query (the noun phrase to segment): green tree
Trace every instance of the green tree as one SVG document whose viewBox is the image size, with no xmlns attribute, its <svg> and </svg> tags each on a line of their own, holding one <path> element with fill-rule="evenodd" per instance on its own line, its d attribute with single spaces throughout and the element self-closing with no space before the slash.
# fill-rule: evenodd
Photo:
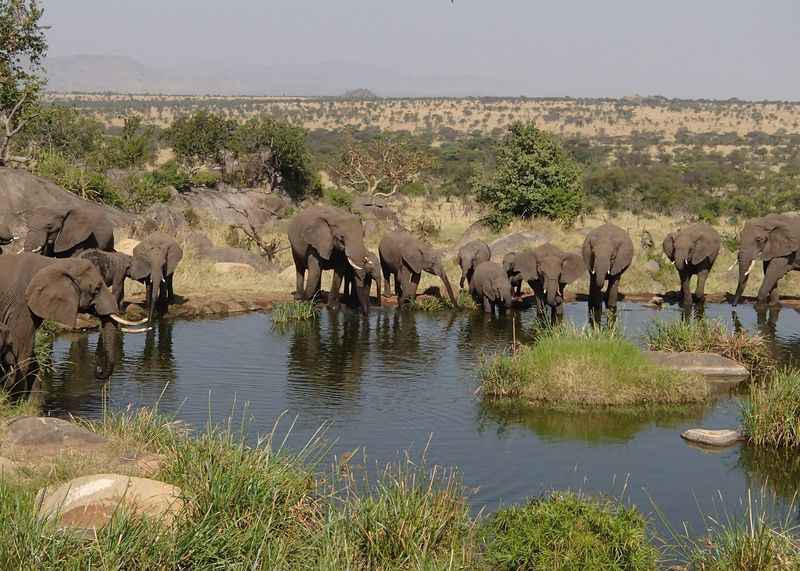
<svg viewBox="0 0 800 571">
<path fill-rule="evenodd" d="M 222 167 L 224 163 L 224 155 L 231 143 L 236 127 L 236 123 L 218 114 L 203 109 L 190 115 L 177 118 L 165 133 L 165 138 L 172 148 L 180 162 L 193 173 L 203 166 L 211 166 Z"/>
<path fill-rule="evenodd" d="M 125 169 L 144 166 L 152 161 L 155 157 L 156 149 L 155 130 L 153 126 L 143 125 L 142 117 L 136 116 L 125 117 L 122 133 L 118 136 L 112 136 L 107 139 L 105 148 L 103 153 L 106 166 L 116 168 Z"/>
<path fill-rule="evenodd" d="M 14 142 L 15 152 L 25 153 L 29 156 L 36 158 L 43 153 L 57 153 L 74 161 L 85 161 L 99 150 L 103 139 L 104 129 L 102 124 L 72 108 L 56 105 L 42 105 L 37 116 L 22 129 Z"/>
<path fill-rule="evenodd" d="M 542 217 L 570 224 L 584 210 L 586 201 L 583 190 L 581 169 L 563 149 L 556 138 L 550 134 L 537 128 L 534 124 L 517 122 L 510 126 L 506 135 L 496 149 L 496 169 L 489 176 L 475 179 L 472 184 L 478 199 L 492 210 L 486 221 L 496 229 L 504 227 L 515 217 L 523 218 Z"/>
<path fill-rule="evenodd" d="M 39 24 L 43 11 L 37 0 L 0 0 L 0 166 L 5 166 L 9 161 L 12 140 L 36 114 L 40 91 L 44 83 L 42 72 L 42 63 L 47 51 L 47 44 L 43 27 Z"/>
</svg>

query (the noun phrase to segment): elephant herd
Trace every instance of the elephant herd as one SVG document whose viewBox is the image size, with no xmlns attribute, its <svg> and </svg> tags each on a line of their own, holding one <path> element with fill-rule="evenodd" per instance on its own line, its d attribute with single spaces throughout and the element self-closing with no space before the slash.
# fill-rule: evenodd
<svg viewBox="0 0 800 571">
<path fill-rule="evenodd" d="M 296 299 L 313 300 L 320 290 L 321 270 L 334 270 L 328 304 L 338 305 L 340 283 L 345 282 L 344 295 L 365 313 L 369 311 L 369 295 L 372 282 L 377 282 L 378 304 L 381 300 L 381 276 L 384 282 L 383 295 L 389 295 L 392 277 L 399 305 L 414 300 L 422 272 L 427 272 L 440 277 L 454 306 L 456 299 L 439 253 L 407 231 L 394 229 L 380 239 L 377 257 L 365 247 L 363 227 L 358 217 L 342 210 L 330 207 L 312 207 L 297 215 L 289 226 L 289 238 L 297 276 Z M 566 286 L 588 274 L 589 309 L 617 308 L 620 279 L 635 257 L 633 243 L 626 230 L 607 222 L 586 234 L 580 253 L 564 251 L 549 242 L 531 249 L 506 254 L 500 262 L 493 261 L 489 245 L 478 240 L 464 244 L 458 251 L 457 261 L 461 271 L 460 287 L 467 285 L 472 298 L 488 313 L 510 308 L 514 297 L 521 296 L 523 284 L 528 283 L 540 310 L 549 308 L 554 319 L 562 314 Z M 758 293 L 758 303 L 778 302 L 777 283 L 787 272 L 800 268 L 800 217 L 773 214 L 748 221 L 741 233 L 738 257 L 739 281 L 731 303 L 738 305 L 756 259 L 763 259 L 764 280 Z M 663 252 L 675 266 L 681 285 L 681 300 L 684 305 L 704 301 L 706 282 L 720 252 L 721 240 L 719 233 L 708 223 L 695 223 L 667 235 L 662 244 Z M 690 282 L 697 276 L 695 292 L 691 292 Z"/>
<path fill-rule="evenodd" d="M 153 233 L 139 243 L 130 255 L 114 251 L 114 226 L 100 208 L 79 207 L 39 208 L 31 212 L 23 248 L 16 253 L 6 250 L 0 258 L 0 376 L 5 390 L 13 395 L 30 393 L 36 383 L 38 366 L 35 355 L 35 334 L 46 319 L 74 327 L 79 313 L 94 315 L 101 322 L 101 333 L 97 348 L 96 378 L 107 379 L 114 371 L 117 339 L 116 326 L 123 326 L 123 332 L 140 333 L 150 328 L 128 329 L 152 321 L 156 307 L 163 309 L 173 296 L 172 285 L 173 274 L 183 254 L 175 239 L 163 233 Z M 140 321 L 128 321 L 121 316 L 125 279 L 139 281 L 147 287 L 148 317 Z M 17 240 L 4 226 L 0 226 L 0 244 L 7 246 Z"/>
</svg>

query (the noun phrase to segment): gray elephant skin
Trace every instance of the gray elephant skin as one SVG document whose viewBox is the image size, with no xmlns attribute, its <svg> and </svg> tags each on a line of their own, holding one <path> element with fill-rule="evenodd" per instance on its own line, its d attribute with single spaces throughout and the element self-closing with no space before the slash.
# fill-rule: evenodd
<svg viewBox="0 0 800 571">
<path fill-rule="evenodd" d="M 131 272 L 133 264 L 133 257 L 129 255 L 119 252 L 109 252 L 93 249 L 80 253 L 77 257 L 82 259 L 86 259 L 93 263 L 103 278 L 105 285 L 110 288 L 115 297 L 116 302 L 121 311 L 123 309 L 124 293 L 124 284 L 127 277 L 133 279 Z"/>
<path fill-rule="evenodd" d="M 146 301 L 148 308 L 148 320 L 152 321 L 156 307 L 161 312 L 165 312 L 174 299 L 173 276 L 183 256 L 183 251 L 172 237 L 164 233 L 154 233 L 143 240 L 134 249 L 129 274 L 131 278 L 146 285 Z"/>
<path fill-rule="evenodd" d="M 373 282 L 376 284 L 376 293 L 377 305 L 381 305 L 382 297 L 382 289 L 381 268 L 378 256 L 371 252 L 366 255 L 371 263 L 358 270 L 347 264 L 345 268 L 343 291 L 343 296 L 346 301 L 350 303 L 358 303 L 363 309 L 364 305 L 359 299 L 359 291 L 364 292 L 369 296 Z"/>
<path fill-rule="evenodd" d="M 114 371 L 117 339 L 114 322 L 129 323 L 117 315 L 118 307 L 94 265 L 86 259 L 55 259 L 28 253 L 0 257 L 0 313 L 3 317 L 3 324 L 11 333 L 8 343 L 14 353 L 8 362 L 15 365 L 6 371 L 3 380 L 5 390 L 15 395 L 29 392 L 35 384 L 37 367 L 33 345 L 35 333 L 45 319 L 74 327 L 78 313 L 87 313 L 101 319 L 101 338 L 98 342 L 95 372 L 97 378 L 106 380 Z"/>
<path fill-rule="evenodd" d="M 739 249 L 737 258 L 739 272 L 737 289 L 732 302 L 736 306 L 743 293 L 753 266 L 758 257 L 762 258 L 764 278 L 757 295 L 757 302 L 762 303 L 778 303 L 780 299 L 777 288 L 777 282 L 789 272 L 800 269 L 800 259 L 797 254 L 800 250 L 800 217 L 780 214 L 773 214 L 748 221 L 741 232 Z"/>
<path fill-rule="evenodd" d="M 385 234 L 379 245 L 379 253 L 384 279 L 384 288 L 387 294 L 390 290 L 390 276 L 394 279 L 395 290 L 398 300 L 398 305 L 415 300 L 418 286 L 423 271 L 437 276 L 442 280 L 453 307 L 457 304 L 449 279 L 444 269 L 441 254 L 409 232 L 398 230 Z"/>
<path fill-rule="evenodd" d="M 469 285 L 474 272 L 478 265 L 491 260 L 491 252 L 489 247 L 486 243 L 479 240 L 475 240 L 467 243 L 460 247 L 457 256 L 457 262 L 461 270 L 461 276 L 459 284 L 463 290 L 465 282 Z"/>
<path fill-rule="evenodd" d="M 565 288 L 585 273 L 585 266 L 582 257 L 576 253 L 566 252 L 550 243 L 547 243 L 531 250 L 526 250 L 516 254 L 507 254 L 504 258 L 504 269 L 512 282 L 516 280 L 529 283 L 536 296 L 539 307 L 543 309 L 545 305 L 551 307 L 553 317 L 563 315 L 563 305 Z"/>
<path fill-rule="evenodd" d="M 476 303 L 483 307 L 484 312 L 492 314 L 496 307 L 499 313 L 511 307 L 513 297 L 511 284 L 504 268 L 497 262 L 485 261 L 477 265 L 469 283 L 469 291 Z"/>
<path fill-rule="evenodd" d="M 706 281 L 720 251 L 721 241 L 719 234 L 712 226 L 706 223 L 696 223 L 667 235 L 663 241 L 662 248 L 667 257 L 673 262 L 678 273 L 681 285 L 681 303 L 686 304 L 691 304 L 692 298 L 690 287 L 690 279 L 697 274 L 697 283 L 694 297 L 698 301 L 703 301 Z"/>
<path fill-rule="evenodd" d="M 628 233 L 623 229 L 613 224 L 607 223 L 590 231 L 583 242 L 582 253 L 583 262 L 589 274 L 589 307 L 598 308 L 602 305 L 603 295 L 603 287 L 608 283 L 605 298 L 607 308 L 613 309 L 617 307 L 620 278 L 632 263 L 634 251 L 633 243 Z"/>
<path fill-rule="evenodd" d="M 16 238 L 7 224 L 0 223 L 0 254 L 4 253 L 3 252 L 3 246 L 7 246 L 14 242 Z"/>
<path fill-rule="evenodd" d="M 362 223 L 358 217 L 338 208 L 328 207 L 312 207 L 306 209 L 294 217 L 289 224 L 288 233 L 291 249 L 296 271 L 296 288 L 295 297 L 300 300 L 312 300 L 320 290 L 322 270 L 333 270 L 334 274 L 328 301 L 330 305 L 338 304 L 340 284 L 349 266 L 351 270 L 368 272 L 374 275 L 377 270 L 374 266 L 364 242 Z M 355 288 L 363 312 L 369 312 L 369 291 L 364 286 Z"/>
<path fill-rule="evenodd" d="M 35 210 L 28 224 L 29 229 L 25 240 L 24 251 L 38 253 L 46 256 L 63 258 L 73 256 L 87 249 L 114 250 L 114 229 L 110 220 L 99 210 L 82 207 L 71 207 L 67 208 L 40 208 Z"/>
</svg>

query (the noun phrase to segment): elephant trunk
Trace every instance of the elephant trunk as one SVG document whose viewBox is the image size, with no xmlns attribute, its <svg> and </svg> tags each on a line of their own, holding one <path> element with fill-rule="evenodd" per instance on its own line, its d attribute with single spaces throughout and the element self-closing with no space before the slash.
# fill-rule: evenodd
<svg viewBox="0 0 800 571">
<path fill-rule="evenodd" d="M 377 298 L 377 302 L 378 306 L 382 306 L 382 280 L 380 275 L 378 275 L 375 280 L 376 286 Z M 380 274 L 380 272 L 377 273 Z"/>
<path fill-rule="evenodd" d="M 48 255 L 47 248 L 48 236 L 45 230 L 30 230 L 26 237 L 23 250 L 26 252 L 38 253 L 44 255 Z"/>
<path fill-rule="evenodd" d="M 605 256 L 601 258 L 595 258 L 594 265 L 591 270 L 592 274 L 592 279 L 597 287 L 602 288 L 604 285 L 610 271 L 610 260 Z"/>
<path fill-rule="evenodd" d="M 101 333 L 97 343 L 95 375 L 98 379 L 103 380 L 108 379 L 113 372 L 116 366 L 117 342 L 117 334 L 116 327 L 113 321 L 110 317 L 105 316 L 101 318 Z"/>
<path fill-rule="evenodd" d="M 755 262 L 755 252 L 739 251 L 738 261 L 739 273 L 737 288 L 731 305 L 736 306 L 739 302 L 747 284 L 750 273 Z"/>
<path fill-rule="evenodd" d="M 449 298 L 453 306 L 456 307 L 458 306 L 456 298 L 454 294 L 446 272 L 442 271 L 440 274 L 440 277 L 446 289 Z"/>
<path fill-rule="evenodd" d="M 152 324 L 155 308 L 160 298 L 160 294 L 162 285 L 163 277 L 161 265 L 153 264 L 150 275 L 151 285 L 150 291 L 151 295 L 149 301 L 148 321 Z"/>
<path fill-rule="evenodd" d="M 690 263 L 691 253 L 688 249 L 678 249 L 676 248 L 674 256 L 674 262 L 675 266 L 678 271 L 684 271 Z"/>
<path fill-rule="evenodd" d="M 355 283 L 353 284 L 355 288 L 359 304 L 362 314 L 366 315 L 369 313 L 370 305 L 370 300 L 369 296 L 370 288 L 369 278 L 367 278 L 363 286 L 359 286 Z"/>
<path fill-rule="evenodd" d="M 544 293 L 546 297 L 546 301 L 547 305 L 551 307 L 555 307 L 560 304 L 560 299 L 559 285 L 557 280 L 553 279 L 549 279 L 544 282 Z"/>
</svg>

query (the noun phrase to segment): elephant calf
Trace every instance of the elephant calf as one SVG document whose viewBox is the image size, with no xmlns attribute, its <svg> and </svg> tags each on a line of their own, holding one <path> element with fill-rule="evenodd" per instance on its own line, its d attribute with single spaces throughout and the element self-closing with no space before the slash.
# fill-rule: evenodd
<svg viewBox="0 0 800 571">
<path fill-rule="evenodd" d="M 172 237 L 164 233 L 157 232 L 148 236 L 134 248 L 129 277 L 146 285 L 146 301 L 148 305 L 148 321 L 152 321 L 155 309 L 158 305 L 160 311 L 165 311 L 174 298 L 173 279 L 174 273 L 183 255 L 183 251 Z"/>
<path fill-rule="evenodd" d="M 457 262 L 461 270 L 460 286 L 463 290 L 465 281 L 469 285 L 475 270 L 478 265 L 491 259 L 491 252 L 489 247 L 485 242 L 478 240 L 474 240 L 462 246 L 458 250 Z"/>
<path fill-rule="evenodd" d="M 367 314 L 370 303 L 369 295 L 373 281 L 376 284 L 377 302 L 380 306 L 382 300 L 380 263 L 378 257 L 370 251 L 366 254 L 371 264 L 366 264 L 365 267 L 356 269 L 347 264 L 345 268 L 343 284 L 343 297 L 350 303 L 357 301 L 361 309 L 363 314 Z"/>
<path fill-rule="evenodd" d="M 583 261 L 590 274 L 589 281 L 589 308 L 599 309 L 602 305 L 603 287 L 608 282 L 606 298 L 606 304 L 608 308 L 615 309 L 617 305 L 619 282 L 622 275 L 629 267 L 633 258 L 633 243 L 627 232 L 614 224 L 607 223 L 589 232 L 584 241 L 582 252 Z"/>
<path fill-rule="evenodd" d="M 528 282 L 535 293 L 540 310 L 546 305 L 550 307 L 554 318 L 563 314 L 563 306 L 564 294 L 566 286 L 578 279 L 585 271 L 585 266 L 580 255 L 563 251 L 554 245 L 548 243 L 531 250 L 526 250 L 505 259 L 506 264 L 504 268 L 512 280 L 517 279 Z"/>
<path fill-rule="evenodd" d="M 692 276 L 697 275 L 697 284 L 694 298 L 698 301 L 704 301 L 704 295 L 705 283 L 719 253 L 721 245 L 721 240 L 719 235 L 713 227 L 706 223 L 697 223 L 667 235 L 662 244 L 663 251 L 674 264 L 679 275 L 681 286 L 681 301 L 683 305 L 691 304 L 692 298 L 690 283 Z"/>
<path fill-rule="evenodd" d="M 119 252 L 109 252 L 94 249 L 83 252 L 77 257 L 88 260 L 93 263 L 100 273 L 106 286 L 111 288 L 116 300 L 118 306 L 122 311 L 124 296 L 124 284 L 126 278 L 132 278 L 131 271 L 133 263 L 133 257 L 129 255 Z"/>
<path fill-rule="evenodd" d="M 481 304 L 486 313 L 493 313 L 494 308 L 498 308 L 498 312 L 503 312 L 512 305 L 512 287 L 508 277 L 502 266 L 494 262 L 486 261 L 481 263 L 476 267 L 470 283 L 470 293 L 477 304 Z"/>
</svg>

